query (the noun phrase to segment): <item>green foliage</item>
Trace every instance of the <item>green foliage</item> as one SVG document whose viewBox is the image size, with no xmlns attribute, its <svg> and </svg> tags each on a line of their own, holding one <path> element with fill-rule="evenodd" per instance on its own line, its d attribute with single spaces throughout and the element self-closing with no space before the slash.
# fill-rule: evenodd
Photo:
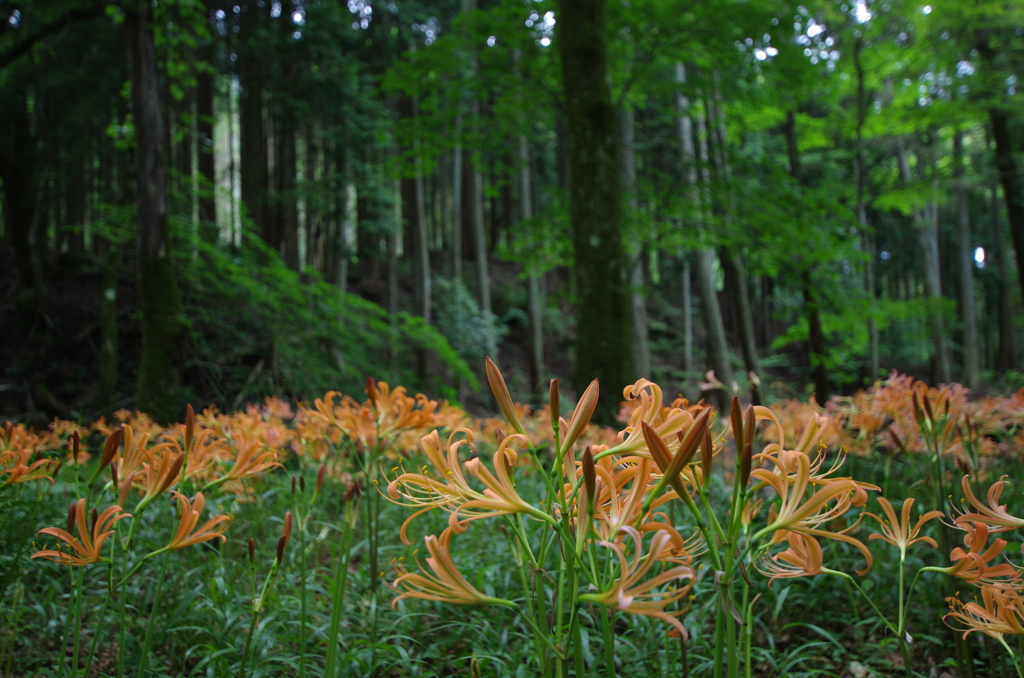
<svg viewBox="0 0 1024 678">
<path fill-rule="evenodd" d="M 393 367 L 409 365 L 408 352 L 417 347 L 433 352 L 444 366 L 475 384 L 475 379 L 462 357 L 436 329 L 427 325 L 422 318 L 401 312 L 393 320 L 384 309 L 355 295 L 342 293 L 328 283 L 316 279 L 306 282 L 267 247 L 248 227 L 238 249 L 192 239 L 191 248 L 180 247 L 178 261 L 184 310 L 193 325 L 187 343 L 188 358 L 182 368 L 199 372 L 197 382 L 204 384 L 216 401 L 228 406 L 265 394 L 286 393 L 298 399 L 310 399 L 338 387 L 357 393 L 367 375 L 390 375 L 400 383 L 417 384 L 411 370 Z M 393 362 L 387 359 L 388 350 L 395 352 Z"/>
<path fill-rule="evenodd" d="M 488 346 L 496 345 L 501 338 L 507 334 L 509 327 L 499 321 L 497 317 L 481 310 L 475 296 L 470 293 L 461 279 L 448 279 L 438 277 L 433 280 L 432 309 L 435 320 L 436 331 L 444 337 L 461 359 L 473 363 L 479 362 L 486 356 Z"/>
</svg>

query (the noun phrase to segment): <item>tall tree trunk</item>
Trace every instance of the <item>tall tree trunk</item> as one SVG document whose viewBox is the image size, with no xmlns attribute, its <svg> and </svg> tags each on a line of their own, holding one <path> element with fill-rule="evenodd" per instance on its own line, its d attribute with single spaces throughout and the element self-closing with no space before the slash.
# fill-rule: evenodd
<svg viewBox="0 0 1024 678">
<path fill-rule="evenodd" d="M 629 382 L 631 356 L 628 293 L 628 265 L 623 251 L 621 191 L 616 114 L 608 83 L 606 0 L 561 0 L 558 26 L 569 140 L 570 175 L 569 180 L 570 210 L 574 248 L 577 307 L 576 352 L 572 385 L 580 394 L 592 378 L 598 378 L 606 395 L 595 414 L 595 421 L 609 423 L 614 420 L 621 391 Z"/>
<path fill-rule="evenodd" d="M 827 365 L 827 346 L 821 320 L 820 302 L 813 281 L 813 265 L 804 265 L 800 273 L 800 281 L 809 331 L 808 342 L 812 372 L 816 398 L 819 403 L 825 403 L 830 396 L 830 386 Z M 790 173 L 802 186 L 804 183 L 797 142 L 797 133 L 795 111 L 788 110 L 785 128 Z"/>
<path fill-rule="evenodd" d="M 164 136 L 154 38 L 150 23 L 153 8 L 147 3 L 140 2 L 125 7 L 125 28 L 131 77 L 131 96 L 135 136 L 137 227 L 136 236 L 139 264 L 139 297 L 142 314 L 142 346 L 138 378 L 136 407 L 159 421 L 167 421 L 178 415 L 178 349 L 183 329 L 178 317 L 180 308 L 177 283 L 173 263 L 166 205 L 166 174 L 163 144 Z"/>
<path fill-rule="evenodd" d="M 256 3 L 250 3 L 240 15 L 240 40 L 238 73 L 241 92 L 239 106 L 240 137 L 239 164 L 241 198 L 247 209 L 249 216 L 259 229 L 263 239 L 274 251 L 280 251 L 282 235 L 279 231 L 277 221 L 271 218 L 266 200 L 269 187 L 269 173 L 266 135 L 264 131 L 262 91 L 265 77 L 261 47 L 258 41 L 261 36 L 256 33 L 257 24 L 262 20 L 267 10 L 258 8 Z M 275 164 L 279 163 L 279 157 L 275 155 Z"/>
<path fill-rule="evenodd" d="M 727 341 L 716 287 L 715 254 L 713 248 L 703 247 L 694 252 L 694 274 L 707 335 L 708 361 L 717 378 L 731 390 L 733 376 Z M 699 170 L 689 98 L 681 88 L 678 97 L 680 146 L 687 197 L 691 206 L 692 222 L 689 226 L 696 231 L 703 230 L 707 207 L 706 185 L 708 181 L 707 173 Z M 708 155 L 705 131 L 706 125 L 703 116 L 697 115 L 697 137 L 700 141 L 700 166 L 707 167 Z M 676 82 L 681 86 L 686 85 L 686 67 L 681 63 L 676 63 Z M 727 407 L 731 392 L 718 394 L 720 408 Z"/>
<path fill-rule="evenodd" d="M 532 389 L 537 398 L 542 398 L 544 389 L 543 380 L 545 373 L 544 364 L 543 297 L 544 293 L 543 280 L 544 274 L 532 267 L 528 272 L 528 301 L 530 325 L 530 376 Z M 520 214 L 523 221 L 529 221 L 533 216 L 532 183 L 531 163 L 528 138 L 523 135 L 518 137 L 518 147 L 520 167 L 519 180 Z"/>
<path fill-rule="evenodd" d="M 757 376 L 761 376 L 761 366 L 757 350 L 752 311 L 745 269 L 741 256 L 730 250 L 725 250 L 720 254 L 725 276 L 726 288 L 732 301 L 732 305 L 737 317 L 737 322 L 745 363 L 749 372 Z"/>
<path fill-rule="evenodd" d="M 215 78 L 214 74 L 203 71 L 197 77 L 196 104 L 197 117 L 196 121 L 199 189 L 199 207 L 200 231 L 204 240 L 214 242 L 218 235 L 216 219 L 215 190 L 216 184 L 214 150 L 214 96 Z"/>
<path fill-rule="evenodd" d="M 461 140 L 455 146 L 452 152 L 452 197 L 451 230 L 449 241 L 451 245 L 451 253 L 450 258 L 452 263 L 450 275 L 455 279 L 461 279 L 463 275 L 463 192 L 463 153 Z M 460 138 L 462 131 L 462 116 L 460 115 L 456 122 L 456 139 Z"/>
<path fill-rule="evenodd" d="M 1012 314 L 1010 277 L 1001 225 L 1001 209 L 997 186 L 993 183 L 990 189 L 990 205 L 994 250 L 988 254 L 995 259 L 998 276 L 998 346 L 993 366 L 1000 375 L 1014 366 L 1014 354 L 1013 335 L 1011 323 Z"/>
<path fill-rule="evenodd" d="M 648 321 L 645 295 L 644 260 L 644 249 L 641 238 L 636 233 L 628 239 L 636 243 L 628 252 L 630 271 L 630 309 L 632 333 L 633 378 L 651 378 L 651 361 L 648 338 Z M 636 189 L 635 118 L 633 110 L 623 106 L 619 112 L 620 134 L 621 140 L 620 147 L 622 187 L 626 195 L 626 222 L 635 221 L 637 208 Z"/>
<path fill-rule="evenodd" d="M 956 168 L 956 186 L 958 206 L 958 245 L 960 269 L 960 313 L 963 326 L 963 379 L 966 386 L 973 390 L 980 386 L 980 353 L 978 336 L 976 302 L 973 271 L 974 261 L 969 214 L 968 193 L 964 178 L 963 147 L 962 134 L 958 131 L 954 138 L 954 153 Z"/>
<path fill-rule="evenodd" d="M 296 176 L 297 160 L 295 118 L 289 113 L 278 109 L 278 134 L 274 166 L 275 184 L 276 185 L 274 211 L 277 223 L 276 230 L 282 240 L 284 259 L 289 268 L 297 272 L 300 268 L 299 245 L 299 230 L 296 188 Z"/>
<path fill-rule="evenodd" d="M 998 100 L 993 102 L 989 110 L 992 136 L 995 147 L 996 164 L 1003 189 L 1006 204 L 1009 230 L 1015 253 L 1018 271 L 1018 281 L 1024 293 L 1024 177 L 1014 155 L 1013 138 L 1010 129 L 1010 115 L 1018 110 L 1017 102 L 1010 102 L 1003 93 L 993 93 Z M 976 47 L 985 62 L 991 69 L 998 53 L 991 43 L 992 37 L 987 32 L 980 35 Z"/>
<path fill-rule="evenodd" d="M 75 252 L 85 252 L 85 228 L 86 194 L 85 168 L 81 158 L 74 156 L 69 161 L 66 168 L 65 195 L 65 202 L 66 210 L 64 218 L 64 228 L 70 231 L 68 235 L 69 249 Z"/>
<path fill-rule="evenodd" d="M 689 257 L 685 252 L 681 254 L 682 266 L 682 284 L 683 342 L 684 346 L 683 357 L 683 371 L 688 374 L 694 371 L 693 356 L 693 324 L 692 311 L 691 266 Z"/>
<path fill-rule="evenodd" d="M 4 198 L 2 202 L 4 213 L 4 225 L 12 244 L 21 285 L 28 288 L 34 288 L 42 282 L 36 280 L 32 263 L 34 255 L 31 249 L 30 236 L 36 216 L 37 206 L 37 180 L 35 174 L 35 138 L 29 115 L 28 100 L 24 93 L 20 92 L 0 105 L 0 121 L 5 129 L 4 136 L 4 145 L 0 150 L 0 178 L 3 184 Z"/>
<path fill-rule="evenodd" d="M 914 220 L 922 255 L 925 295 L 930 304 L 938 304 L 942 298 L 941 264 L 939 254 L 939 219 L 937 174 L 932 166 L 932 198 L 925 210 L 915 207 Z M 932 307 L 928 313 L 934 352 L 934 380 L 940 383 L 950 383 L 951 377 L 944 323 L 941 312 L 938 308 Z M 907 154 L 901 143 L 898 151 L 901 174 L 905 183 L 912 182 Z M 921 180 L 927 179 L 925 166 L 931 164 L 923 153 L 918 152 L 918 175 Z"/>
<path fill-rule="evenodd" d="M 858 109 L 854 161 L 854 171 L 857 219 L 861 232 L 861 243 L 865 256 L 863 276 L 864 289 L 869 305 L 869 316 L 867 320 L 868 342 L 868 380 L 872 383 L 880 377 L 879 335 L 875 315 L 876 310 L 874 272 L 874 244 L 868 222 L 864 196 L 865 186 L 865 172 L 863 138 L 863 128 L 867 115 L 868 105 L 865 87 L 865 77 L 861 57 L 863 38 L 856 38 L 853 54 L 858 86 L 857 95 Z"/>
</svg>

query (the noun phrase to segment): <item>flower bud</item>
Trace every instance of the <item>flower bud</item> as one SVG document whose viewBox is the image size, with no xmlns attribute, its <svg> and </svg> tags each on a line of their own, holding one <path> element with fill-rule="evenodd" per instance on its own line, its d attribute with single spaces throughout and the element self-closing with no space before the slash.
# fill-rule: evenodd
<svg viewBox="0 0 1024 678">
<path fill-rule="evenodd" d="M 72 434 L 72 457 L 75 464 L 78 465 L 80 452 L 80 437 L 78 431 L 74 431 Z"/>
<path fill-rule="evenodd" d="M 506 384 L 498 368 L 488 356 L 485 360 L 485 370 L 488 382 L 497 403 L 503 415 L 517 433 L 526 434 L 523 427 Z"/>
<path fill-rule="evenodd" d="M 96 530 L 96 526 L 98 519 L 98 510 L 94 507 L 91 511 L 90 515 L 91 521 L 91 532 L 95 534 Z"/>
<path fill-rule="evenodd" d="M 184 449 L 187 453 L 190 449 L 194 434 L 195 420 L 195 414 L 191 404 L 186 404 L 186 421 L 184 435 Z"/>
<path fill-rule="evenodd" d="M 377 389 L 375 380 L 371 377 L 368 377 L 366 383 L 366 392 L 370 402 L 376 412 L 377 406 L 377 402 L 379 398 L 379 393 Z"/>
<path fill-rule="evenodd" d="M 250 536 L 248 540 L 248 553 L 250 562 L 255 563 L 255 556 L 256 544 L 254 539 Z"/>
<path fill-rule="evenodd" d="M 357 480 L 353 480 L 349 485 L 343 497 L 343 505 L 351 502 L 354 498 L 362 496 L 362 491 L 359 483 Z"/>
<path fill-rule="evenodd" d="M 304 493 L 305 491 L 305 483 L 304 476 L 299 475 L 299 481 L 300 493 Z"/>
<path fill-rule="evenodd" d="M 592 515 L 594 510 L 595 497 L 596 491 L 596 471 L 594 459 L 590 446 L 585 449 L 582 460 L 583 487 L 584 487 L 588 513 Z"/>
<path fill-rule="evenodd" d="M 745 440 L 742 411 L 738 397 L 734 395 L 731 400 L 730 405 L 730 422 L 732 429 L 732 436 L 738 454 L 743 450 Z"/>
<path fill-rule="evenodd" d="M 118 463 L 114 462 L 110 465 L 111 470 L 112 482 L 112 486 L 115 490 L 119 488 L 118 467 Z"/>
<path fill-rule="evenodd" d="M 709 427 L 705 427 L 703 433 L 703 439 L 701 443 L 701 454 L 702 478 L 704 487 L 707 488 L 710 486 L 711 474 L 711 469 L 713 457 L 713 443 Z"/>
<path fill-rule="evenodd" d="M 549 414 L 552 430 L 559 426 L 560 412 L 560 392 L 558 378 L 550 380 L 549 391 Z"/>
<path fill-rule="evenodd" d="M 276 551 L 276 558 L 278 563 L 282 562 L 285 549 L 287 545 L 288 541 L 288 537 L 282 535 L 277 542 Z"/>
<path fill-rule="evenodd" d="M 324 482 L 327 470 L 326 465 L 322 463 L 319 468 L 317 474 L 316 478 L 315 491 L 317 495 L 321 492 Z"/>
<path fill-rule="evenodd" d="M 111 463 L 124 437 L 124 432 L 123 428 L 118 428 L 111 432 L 107 439 L 101 456 L 97 473 Z"/>
<path fill-rule="evenodd" d="M 497 442 L 499 445 L 506 439 L 506 435 L 502 429 L 498 427 L 496 432 Z"/>
<path fill-rule="evenodd" d="M 598 403 L 600 393 L 598 380 L 594 379 L 581 396 L 573 412 L 569 422 L 569 429 L 562 439 L 560 452 L 569 451 L 583 433 L 591 419 Z"/>
<path fill-rule="evenodd" d="M 67 517 L 67 527 L 66 531 L 70 534 L 73 530 L 76 520 L 76 516 L 77 502 L 72 502 L 69 507 Z"/>
</svg>

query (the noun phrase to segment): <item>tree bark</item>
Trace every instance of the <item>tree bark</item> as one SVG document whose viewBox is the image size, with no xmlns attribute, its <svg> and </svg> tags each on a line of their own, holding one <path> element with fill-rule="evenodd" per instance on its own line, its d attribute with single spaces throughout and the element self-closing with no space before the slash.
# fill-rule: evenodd
<svg viewBox="0 0 1024 678">
<path fill-rule="evenodd" d="M 605 423 L 613 422 L 622 390 L 629 382 L 631 355 L 628 297 L 628 266 L 623 252 L 621 191 L 616 114 L 608 83 L 606 0 L 561 0 L 558 27 L 569 138 L 569 192 L 577 293 L 576 357 L 572 385 L 580 394 L 593 377 L 599 378 L 604 397 L 595 415 L 595 421 Z"/>
<path fill-rule="evenodd" d="M 933 196 L 925 210 L 915 207 L 914 220 L 922 255 L 922 266 L 924 273 L 925 296 L 931 304 L 938 303 L 943 297 L 942 292 L 941 265 L 939 253 L 939 215 L 937 195 L 938 191 L 937 176 L 932 165 L 932 188 Z M 934 380 L 939 383 L 950 383 L 951 377 L 944 323 L 941 312 L 936 308 L 931 308 L 928 313 L 934 352 Z M 912 181 L 910 173 L 909 160 L 901 142 L 898 153 L 903 180 L 908 184 Z M 927 179 L 925 166 L 931 164 L 922 152 L 917 156 L 919 179 Z"/>
<path fill-rule="evenodd" d="M 995 259 L 999 281 L 998 296 L 998 335 L 997 352 L 992 365 L 998 374 L 1012 368 L 1014 364 L 1014 350 L 1011 320 L 1012 314 L 1010 277 L 1001 225 L 1001 210 L 997 187 L 994 183 L 990 188 L 990 206 L 992 225 L 993 251 L 987 254 Z"/>
<path fill-rule="evenodd" d="M 241 92 L 239 105 L 240 139 L 239 163 L 241 198 L 247 209 L 249 218 L 256 224 L 264 241 L 275 251 L 280 251 L 282 235 L 275 220 L 269 218 L 266 198 L 269 188 L 269 173 L 266 136 L 264 132 L 262 90 L 265 76 L 256 29 L 263 14 L 255 2 L 250 4 L 240 15 L 240 43 L 238 73 Z M 275 164 L 280 159 L 275 155 Z"/>
<path fill-rule="evenodd" d="M 14 250 L 16 264 L 21 285 L 27 288 L 36 288 L 37 282 L 32 264 L 34 256 L 31 249 L 30 234 L 34 224 L 37 207 L 37 188 L 35 174 L 35 137 L 30 132 L 33 128 L 30 122 L 27 96 L 20 92 L 0 105 L 0 119 L 6 129 L 3 147 L 0 151 L 0 176 L 2 180 L 4 195 L 3 204 L 5 229 L 8 233 Z"/>
<path fill-rule="evenodd" d="M 627 254 L 630 260 L 630 290 L 629 294 L 632 335 L 633 377 L 637 379 L 642 378 L 651 378 L 651 361 L 648 338 L 648 322 L 645 293 L 644 258 L 644 248 L 640 238 L 636 234 L 628 239 L 637 243 Z M 635 219 L 637 206 L 636 191 L 635 117 L 633 111 L 626 106 L 619 110 L 621 169 L 623 190 L 626 194 L 625 204 L 627 211 L 626 217 L 627 221 Z"/>
<path fill-rule="evenodd" d="M 1009 126 L 1009 112 L 1001 108 L 993 108 L 989 110 L 996 155 L 996 161 L 1005 199 L 1010 233 L 1016 255 L 1019 282 L 1024 292 L 1024 183 L 1014 154 Z"/>
<path fill-rule="evenodd" d="M 683 371 L 688 374 L 694 372 L 693 355 L 693 333 L 691 271 L 690 258 L 686 253 L 682 253 L 682 300 L 684 349 L 683 354 Z"/>
<path fill-rule="evenodd" d="M 727 341 L 716 287 L 715 256 L 713 248 L 703 247 L 694 252 L 694 274 L 707 336 L 708 361 L 716 376 L 731 392 L 718 394 L 719 407 L 727 407 L 731 394 L 733 376 Z M 681 88 L 678 98 L 680 146 L 687 196 L 692 206 L 692 230 L 699 231 L 703 229 L 707 208 L 708 173 L 699 171 L 692 117 L 690 115 L 690 100 Z M 697 115 L 697 137 L 700 142 L 700 167 L 708 167 L 708 152 L 706 140 L 706 124 L 703 116 Z M 681 63 L 676 63 L 676 77 L 678 85 L 686 85 L 686 67 Z"/>
<path fill-rule="evenodd" d="M 200 231 L 204 240 L 214 242 L 218 235 L 216 219 L 215 190 L 216 184 L 214 150 L 214 97 L 215 75 L 204 71 L 198 75 L 196 92 L 198 173 L 199 177 L 199 207 Z"/>
<path fill-rule="evenodd" d="M 154 37 L 150 24 L 152 9 L 149 3 L 139 2 L 125 7 L 125 28 L 131 77 L 131 97 L 135 137 L 137 227 L 136 240 L 139 262 L 139 296 L 142 314 L 142 346 L 138 377 L 136 407 L 159 421 L 168 421 L 179 415 L 177 398 L 179 345 L 183 328 L 178 316 L 180 308 L 177 282 L 173 264 L 166 206 L 166 162 L 163 145 L 164 135 Z"/>
<path fill-rule="evenodd" d="M 535 270 L 528 270 L 528 307 L 530 323 L 530 376 L 532 389 L 537 398 L 542 398 L 544 390 L 543 380 L 545 373 L 544 367 L 543 296 L 543 273 Z M 533 216 L 532 183 L 531 163 L 528 139 L 524 134 L 518 137 L 518 149 L 520 166 L 519 179 L 520 214 L 523 221 L 529 221 Z"/>
<path fill-rule="evenodd" d="M 874 271 L 874 245 L 868 221 L 864 193 L 865 188 L 863 134 L 863 128 L 867 114 L 867 97 L 865 89 L 865 76 L 861 58 L 864 38 L 857 38 L 854 45 L 853 54 L 854 64 L 857 74 L 857 97 L 858 109 L 854 161 L 854 173 L 856 196 L 856 209 L 858 224 L 861 231 L 861 243 L 865 256 L 863 276 L 864 289 L 869 305 L 869 316 L 867 321 L 868 341 L 868 380 L 871 384 L 880 377 L 879 335 L 875 315 L 876 309 Z"/>
<path fill-rule="evenodd" d="M 962 134 L 958 131 L 954 138 L 954 153 L 958 210 L 957 224 L 960 277 L 960 313 L 963 326 L 963 377 L 964 385 L 973 390 L 980 386 L 980 364 L 976 301 L 973 270 L 974 262 L 969 214 L 968 193 L 964 175 L 963 150 Z"/>
<path fill-rule="evenodd" d="M 827 366 L 827 347 L 821 319 L 820 301 L 813 282 L 813 265 L 803 265 L 800 274 L 800 283 L 808 325 L 808 343 L 815 395 L 818 402 L 824 404 L 830 396 L 830 385 Z M 799 184 L 804 185 L 798 148 L 795 111 L 788 110 L 785 129 L 791 176 L 795 178 Z"/>
</svg>

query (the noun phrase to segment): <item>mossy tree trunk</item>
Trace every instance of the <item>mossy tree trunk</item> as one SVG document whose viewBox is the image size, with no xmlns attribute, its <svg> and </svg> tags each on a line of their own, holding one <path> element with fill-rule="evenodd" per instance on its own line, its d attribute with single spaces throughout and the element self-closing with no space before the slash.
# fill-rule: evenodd
<svg viewBox="0 0 1024 678">
<path fill-rule="evenodd" d="M 166 161 L 163 143 L 164 135 L 154 38 L 150 23 L 152 11 L 149 3 L 139 2 L 126 7 L 125 31 L 131 75 L 131 97 L 136 146 L 135 151 L 137 219 L 136 243 L 139 263 L 139 298 L 142 314 L 142 347 L 137 386 L 137 408 L 160 421 L 168 421 L 178 414 L 178 358 L 183 326 L 179 317 L 180 307 L 177 283 L 173 263 L 166 205 Z"/>
<path fill-rule="evenodd" d="M 612 421 L 623 389 L 629 379 L 631 364 L 628 262 L 624 252 L 621 234 L 622 210 L 616 110 L 611 98 L 608 80 L 606 5 L 605 0 L 561 0 L 558 26 L 569 140 L 569 193 L 577 294 L 576 356 L 573 377 L 574 388 L 580 393 L 592 378 L 599 378 L 604 396 L 595 415 L 596 420 L 606 424 Z"/>
</svg>

